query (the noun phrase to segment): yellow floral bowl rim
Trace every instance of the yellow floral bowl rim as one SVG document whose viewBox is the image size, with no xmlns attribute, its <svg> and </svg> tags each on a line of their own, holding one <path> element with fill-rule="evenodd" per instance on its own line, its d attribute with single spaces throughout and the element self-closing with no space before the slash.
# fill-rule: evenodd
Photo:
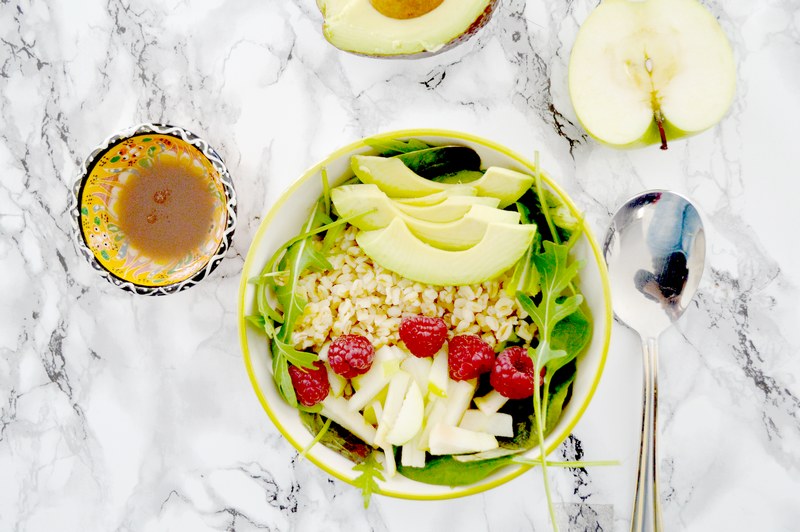
<svg viewBox="0 0 800 532">
<path fill-rule="evenodd" d="M 260 224 L 254 236 L 242 270 L 238 299 L 238 327 L 244 363 L 250 382 L 261 405 L 274 425 L 296 450 L 302 451 L 305 447 L 289 435 L 289 431 L 283 426 L 277 414 L 271 407 L 257 381 L 248 345 L 245 295 L 249 281 L 247 274 L 253 266 L 255 243 L 259 242 L 268 229 L 284 203 L 308 180 L 331 162 L 366 146 L 365 140 L 385 138 L 400 138 L 437 137 L 450 138 L 475 143 L 494 150 L 517 162 L 532 172 L 536 172 L 536 167 L 532 162 L 506 147 L 476 135 L 451 130 L 423 128 L 398 130 L 363 138 L 338 149 L 309 169 L 283 191 Z M 601 249 L 589 228 L 584 225 L 584 235 L 598 268 L 602 285 L 604 324 L 600 358 L 594 378 L 582 403 L 567 426 L 556 436 L 552 438 L 552 443 L 545 449 L 548 456 L 569 436 L 590 403 L 602 376 L 610 343 L 613 314 L 609 278 Z M 520 464 L 517 468 L 511 470 L 489 482 L 457 487 L 448 492 L 440 494 L 423 494 L 397 491 L 380 487 L 376 493 L 396 498 L 411 500 L 441 500 L 457 498 L 481 493 L 506 483 L 528 471 L 533 465 Z M 543 182 L 563 199 L 573 214 L 582 219 L 580 212 L 567 194 L 544 172 L 539 171 Z M 353 481 L 309 452 L 304 457 L 333 477 L 353 485 Z"/>
<path fill-rule="evenodd" d="M 136 294 L 157 296 L 171 294 L 193 287 L 211 274 L 221 262 L 232 243 L 232 239 L 237 225 L 237 198 L 230 172 L 218 152 L 199 136 L 184 128 L 168 124 L 150 123 L 142 123 L 125 129 L 108 137 L 95 147 L 82 163 L 71 191 L 70 215 L 76 245 L 80 252 L 97 272 L 114 286 Z M 197 149 L 199 153 L 213 168 L 217 174 L 215 181 L 224 194 L 224 209 L 226 218 L 218 247 L 203 261 L 199 262 L 196 268 L 172 282 L 160 284 L 146 284 L 125 278 L 103 264 L 89 245 L 81 225 L 83 189 L 96 164 L 107 153 L 128 139 L 147 134 L 169 136 Z"/>
</svg>

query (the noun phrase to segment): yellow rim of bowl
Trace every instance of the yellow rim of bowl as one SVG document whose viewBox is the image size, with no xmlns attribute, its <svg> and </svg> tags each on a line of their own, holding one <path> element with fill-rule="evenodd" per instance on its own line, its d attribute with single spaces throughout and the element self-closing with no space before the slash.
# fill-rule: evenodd
<svg viewBox="0 0 800 532">
<path fill-rule="evenodd" d="M 448 137 L 471 142 L 493 149 L 520 163 L 532 172 L 536 171 L 534 164 L 513 151 L 492 141 L 467 133 L 438 129 L 407 129 L 380 134 L 356 141 L 337 150 L 309 169 L 283 192 L 261 223 L 250 245 L 259 241 L 280 208 L 300 186 L 331 162 L 356 149 L 366 146 L 364 140 L 379 138 L 409 138 L 430 136 Z M 610 343 L 611 328 L 613 321 L 609 280 L 603 257 L 599 247 L 593 236 L 584 223 L 584 234 L 593 252 L 600 273 L 605 303 L 605 328 L 600 362 L 594 380 L 586 397 L 568 426 L 556 437 L 553 444 L 546 449 L 547 456 L 567 438 L 579 421 L 591 401 L 603 372 Z M 274 425 L 296 450 L 302 451 L 303 446 L 289 436 L 270 407 L 258 384 L 251 361 L 247 339 L 244 297 L 249 279 L 244 274 L 248 271 L 254 258 L 252 253 L 248 253 L 243 268 L 243 273 L 240 283 L 238 307 L 238 323 L 241 347 L 247 373 L 259 401 Z M 397 498 L 413 500 L 441 500 L 461 497 L 481 493 L 512 480 L 530 469 L 530 464 L 521 466 L 490 482 L 462 489 L 455 488 L 449 493 L 430 495 L 419 495 L 382 489 L 376 493 Z M 580 213 L 569 196 L 544 173 L 539 171 L 543 181 L 563 198 L 572 212 L 580 217 Z M 305 457 L 330 475 L 351 485 L 353 481 L 330 467 L 310 454 Z"/>
</svg>

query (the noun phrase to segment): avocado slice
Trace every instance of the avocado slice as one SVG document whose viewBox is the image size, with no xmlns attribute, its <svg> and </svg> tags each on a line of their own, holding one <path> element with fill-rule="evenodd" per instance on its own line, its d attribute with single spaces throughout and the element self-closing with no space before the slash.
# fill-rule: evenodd
<svg viewBox="0 0 800 532">
<path fill-rule="evenodd" d="M 403 203 L 389 197 L 374 184 L 357 184 L 355 185 L 342 185 L 331 190 L 331 200 L 340 217 L 349 218 L 351 224 L 366 230 L 382 228 L 389 224 L 395 216 L 411 217 L 426 221 L 439 223 L 455 221 L 461 218 L 475 205 L 481 205 L 496 211 L 501 218 L 492 221 L 501 221 L 508 220 L 508 213 L 496 209 L 498 202 L 496 198 L 471 196 L 442 196 L 439 202 L 431 204 L 421 204 Z"/>
<path fill-rule="evenodd" d="M 364 183 L 375 184 L 389 196 L 398 198 L 422 196 L 436 193 L 455 186 L 460 187 L 465 185 L 437 182 L 421 177 L 396 158 L 387 158 L 376 156 L 356 155 L 351 158 L 351 167 L 356 176 Z M 479 196 L 487 196 L 499 199 L 499 207 L 504 208 L 519 199 L 531 186 L 534 180 L 532 176 L 501 167 L 489 167 L 481 177 L 467 184 L 475 188 Z"/>
<path fill-rule="evenodd" d="M 469 38 L 488 22 L 497 0 L 448 0 L 438 1 L 430 0 L 413 2 L 414 7 L 407 9 L 411 3 L 400 0 L 316 0 L 324 18 L 323 33 L 328 41 L 339 49 L 357 54 L 381 57 L 399 57 L 419 54 L 428 55 L 438 53 Z"/>
<path fill-rule="evenodd" d="M 479 283 L 495 278 L 513 266 L 530 246 L 536 232 L 536 225 L 515 225 L 490 222 L 482 239 L 475 245 L 465 250 L 451 251 L 436 248 L 425 243 L 414 235 L 403 220 L 397 216 L 386 228 L 370 231 L 360 231 L 355 239 L 363 251 L 379 265 L 411 280 L 434 285 L 466 285 Z"/>
<path fill-rule="evenodd" d="M 374 185 L 345 185 L 332 189 L 331 199 L 339 215 L 350 219 L 351 224 L 363 230 L 371 230 L 380 229 L 388 225 L 397 217 L 405 221 L 412 233 L 425 242 L 441 249 L 458 250 L 469 248 L 479 242 L 483 238 L 489 223 L 519 224 L 520 217 L 519 212 L 502 210 L 486 205 L 472 204 L 463 216 L 451 222 L 433 222 L 416 218 L 406 213 Z M 440 204 L 421 209 L 432 213 L 446 209 L 448 205 Z"/>
<path fill-rule="evenodd" d="M 467 196 L 454 196 L 446 198 L 443 202 L 430 206 L 419 206 L 400 203 L 395 201 L 395 206 L 403 212 L 417 219 L 440 223 L 451 222 L 459 219 L 465 215 L 470 210 L 473 205 L 481 205 L 493 208 L 497 207 L 500 201 L 496 198 L 477 196 L 473 197 Z"/>
<path fill-rule="evenodd" d="M 415 206 L 428 206 L 438 204 L 444 201 L 447 197 L 454 196 L 477 196 L 477 190 L 473 187 L 466 185 L 454 187 L 435 193 L 417 197 L 405 198 L 392 198 L 396 202 L 404 205 Z"/>
</svg>

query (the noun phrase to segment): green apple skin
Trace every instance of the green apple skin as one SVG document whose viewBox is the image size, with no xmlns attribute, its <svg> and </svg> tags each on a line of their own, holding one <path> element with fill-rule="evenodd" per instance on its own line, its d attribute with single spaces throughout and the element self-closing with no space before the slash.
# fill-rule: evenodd
<svg viewBox="0 0 800 532">
<path fill-rule="evenodd" d="M 616 144 L 608 142 L 592 133 L 592 131 L 581 122 L 579 117 L 578 122 L 592 138 L 602 144 L 613 148 L 625 150 L 628 149 L 637 149 L 651 146 L 661 144 L 661 136 L 656 121 L 653 120 L 643 135 L 639 139 L 627 144 Z M 713 125 L 703 130 L 689 132 L 681 129 L 675 126 L 665 118 L 662 122 L 662 126 L 666 137 L 669 143 L 678 140 L 696 135 L 710 129 Z"/>
</svg>

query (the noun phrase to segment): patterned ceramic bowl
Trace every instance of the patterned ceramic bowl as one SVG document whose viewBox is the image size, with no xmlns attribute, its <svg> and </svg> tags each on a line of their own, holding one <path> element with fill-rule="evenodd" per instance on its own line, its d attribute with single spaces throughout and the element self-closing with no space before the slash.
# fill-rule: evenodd
<svg viewBox="0 0 800 532">
<path fill-rule="evenodd" d="M 73 188 L 72 218 L 78 247 L 93 267 L 111 283 L 127 291 L 145 295 L 164 295 L 174 293 L 193 286 L 209 275 L 219 264 L 229 248 L 236 224 L 236 198 L 230 174 L 218 153 L 202 139 L 181 127 L 148 123 L 135 126 L 110 137 L 94 149 L 84 162 Z M 122 186 L 126 180 L 164 159 L 187 161 L 193 173 L 207 176 L 209 190 L 212 200 L 212 215 L 207 234 L 202 243 L 189 252 L 164 261 L 155 261 L 131 245 L 129 237 L 121 230 L 119 197 Z"/>
</svg>

